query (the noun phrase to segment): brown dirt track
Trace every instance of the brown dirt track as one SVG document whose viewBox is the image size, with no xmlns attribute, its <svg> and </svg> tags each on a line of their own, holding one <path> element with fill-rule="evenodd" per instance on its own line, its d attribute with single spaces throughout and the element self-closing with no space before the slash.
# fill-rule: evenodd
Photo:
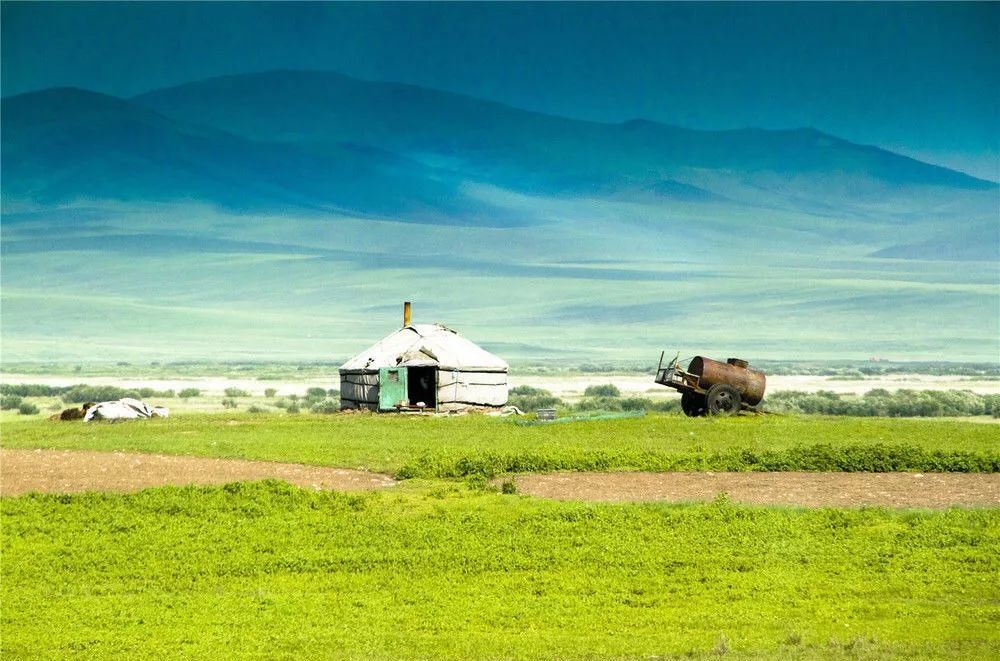
<svg viewBox="0 0 1000 661">
<path fill-rule="evenodd" d="M 726 493 L 730 500 L 748 504 L 847 507 L 869 505 L 893 507 L 945 508 L 951 506 L 1000 506 L 1000 474 L 928 473 L 809 473 L 801 472 L 679 473 L 561 473 L 524 475 L 515 477 L 519 493 L 555 499 L 620 502 L 625 501 L 657 501 L 684 502 L 713 500 L 719 493 Z"/>
<path fill-rule="evenodd" d="M 279 479 L 306 488 L 341 490 L 368 490 L 392 486 L 396 482 L 387 475 L 356 470 L 271 462 L 144 454 L 79 451 L 2 449 L 0 453 L 0 496 L 11 496 L 29 492 L 69 493 L 87 491 L 127 492 L 162 485 L 217 484 L 248 480 Z"/>
<path fill-rule="evenodd" d="M 652 473 L 628 472 L 624 473 L 562 473 L 522 475 L 515 477 L 519 493 L 552 499 L 620 502 L 633 501 L 691 502 L 712 500 L 724 492 L 733 501 L 761 505 L 848 506 L 872 505 L 894 507 L 1000 506 L 1000 474 L 925 473 L 808 473 L 800 472 L 754 473 Z M 51 450 L 1 450 L 0 455 L 0 495 L 12 496 L 28 492 L 69 493 L 87 491 L 125 492 L 163 485 L 215 484 L 246 480 L 279 479 L 305 488 L 344 490 L 368 490 L 392 486 L 396 482 L 387 475 L 355 470 L 272 462 L 149 454 Z"/>
</svg>

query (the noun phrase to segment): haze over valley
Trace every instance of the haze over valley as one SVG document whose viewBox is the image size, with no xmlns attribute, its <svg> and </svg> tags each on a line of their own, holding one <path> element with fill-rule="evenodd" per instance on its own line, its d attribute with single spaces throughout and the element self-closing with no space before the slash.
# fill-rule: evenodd
<svg viewBox="0 0 1000 661">
<path fill-rule="evenodd" d="M 663 348 L 765 359 L 851 359 L 994 360 L 999 349 L 1000 189 L 995 181 L 850 140 L 817 128 L 698 130 L 645 118 L 600 121 L 548 114 L 425 86 L 363 79 L 334 71 L 299 68 L 207 77 L 135 94 L 109 94 L 77 86 L 51 86 L 2 97 L 3 335 L 5 361 L 81 361 L 221 359 L 336 360 L 347 356 L 399 325 L 399 303 L 412 299 L 417 322 L 444 322 L 511 360 L 653 361 Z"/>
</svg>

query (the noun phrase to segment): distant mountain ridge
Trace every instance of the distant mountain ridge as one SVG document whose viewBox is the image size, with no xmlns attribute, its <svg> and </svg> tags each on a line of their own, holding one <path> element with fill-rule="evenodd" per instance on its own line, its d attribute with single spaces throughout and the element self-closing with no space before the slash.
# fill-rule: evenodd
<svg viewBox="0 0 1000 661">
<path fill-rule="evenodd" d="M 688 209 L 696 205 L 782 211 L 859 219 L 898 215 L 897 205 L 914 219 L 941 209 L 982 218 L 998 184 L 870 146 L 857 145 L 813 129 L 700 131 L 640 120 L 608 124 L 545 115 L 463 95 L 402 84 L 365 81 L 334 72 L 274 71 L 214 78 L 152 91 L 127 100 L 74 88 L 56 88 L 2 99 L 3 208 L 56 206 L 82 200 L 141 202 L 196 201 L 238 211 L 330 213 L 427 223 L 502 227 L 537 222 L 542 217 L 529 210 L 507 208 L 475 192 L 478 185 L 529 196 L 627 201 L 654 207 Z"/>
<path fill-rule="evenodd" d="M 564 118 L 519 109 L 491 101 L 403 84 L 364 81 L 333 72 L 276 71 L 213 78 L 145 93 L 132 99 L 138 104 L 175 118 L 216 126 L 250 138 L 286 143 L 335 144 L 347 141 L 373 145 L 393 152 L 427 152 L 459 158 L 485 176 L 519 175 L 558 186 L 559 182 L 653 181 L 693 168 L 741 171 L 860 173 L 893 184 L 937 185 L 982 190 L 994 184 L 873 147 L 860 146 L 813 129 L 701 131 L 641 120 L 607 124 Z"/>
<path fill-rule="evenodd" d="M 117 97 L 73 88 L 58 88 L 2 99 L 3 133 L 2 164 L 4 172 L 3 197 L 5 203 L 24 200 L 43 205 L 55 205 L 82 200 L 113 200 L 131 202 L 195 201 L 211 203 L 238 211 L 344 211 L 359 215 L 406 216 L 427 210 L 431 219 L 446 223 L 450 215 L 479 212 L 463 206 L 455 186 L 435 179 L 429 168 L 374 150 L 348 145 L 330 145 L 320 152 L 289 145 L 253 141 L 217 128 L 174 119 Z"/>
</svg>

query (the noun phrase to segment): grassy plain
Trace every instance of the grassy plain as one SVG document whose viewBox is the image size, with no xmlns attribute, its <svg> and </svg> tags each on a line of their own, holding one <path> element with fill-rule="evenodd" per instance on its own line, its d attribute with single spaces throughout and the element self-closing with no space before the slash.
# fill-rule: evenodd
<svg viewBox="0 0 1000 661">
<path fill-rule="evenodd" d="M 3 658 L 85 658 L 176 656 L 199 658 L 633 658 L 716 655 L 798 658 L 987 658 L 1000 653 L 997 576 L 1000 572 L 1000 510 L 909 511 L 764 509 L 719 502 L 703 505 L 604 505 L 553 502 L 470 489 L 460 484 L 416 482 L 383 492 L 359 495 L 305 491 L 275 482 L 208 488 L 163 488 L 127 495 L 29 496 L 3 500 Z"/>
<path fill-rule="evenodd" d="M 697 205 L 681 213 L 625 205 L 595 206 L 592 200 L 545 200 L 523 199 L 524 212 L 543 211 L 550 220 L 536 228 L 461 228 L 347 218 L 323 219 L 221 215 L 202 208 L 100 211 L 88 219 L 39 218 L 4 223 L 3 333 L 5 361 L 82 364 L 216 359 L 220 361 L 305 361 L 327 356 L 336 365 L 398 327 L 405 283 L 448 282 L 447 293 L 411 291 L 416 322 L 444 322 L 478 344 L 516 363 L 558 360 L 561 364 L 624 363 L 652 366 L 664 348 L 725 357 L 735 351 L 754 362 L 804 357 L 827 360 L 857 360 L 876 355 L 901 360 L 996 362 L 997 263 L 883 259 L 864 256 L 899 240 L 899 225 L 843 220 L 797 214 L 777 221 L 774 209 L 718 213 Z M 63 228 L 59 240 L 52 238 L 51 227 Z"/>
<path fill-rule="evenodd" d="M 269 481 L 204 488 L 159 488 L 132 494 L 32 495 L 1 499 L 3 658 L 127 658 L 158 656 L 198 658 L 642 658 L 657 657 L 842 658 L 987 658 L 1000 654 L 1000 509 L 911 510 L 762 508 L 736 505 L 594 504 L 547 501 L 489 490 L 480 477 L 508 471 L 599 468 L 656 469 L 1000 470 L 994 426 L 943 420 L 786 416 L 692 419 L 671 415 L 533 426 L 482 416 L 447 418 L 357 415 L 251 414 L 241 410 L 222 414 L 190 414 L 129 424 L 67 423 L 3 416 L 3 447 L 114 450 L 264 459 L 367 468 L 412 478 L 386 491 L 360 494 L 319 493 Z"/>
<path fill-rule="evenodd" d="M 449 418 L 407 416 L 250 414 L 242 411 L 224 414 L 191 414 L 133 424 L 60 423 L 7 416 L 2 427 L 4 447 L 115 450 L 285 461 L 374 470 L 408 478 L 456 477 L 545 470 L 917 470 L 1000 471 L 1000 457 L 995 426 L 946 420 L 787 416 L 743 416 L 726 419 L 689 419 L 679 415 L 652 415 L 630 419 L 583 421 L 552 425 L 522 426 L 512 420 L 473 415 Z"/>
</svg>

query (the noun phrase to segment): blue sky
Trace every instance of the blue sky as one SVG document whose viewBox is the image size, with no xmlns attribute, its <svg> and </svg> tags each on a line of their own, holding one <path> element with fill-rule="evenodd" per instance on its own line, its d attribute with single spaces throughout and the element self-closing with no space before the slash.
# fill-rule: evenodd
<svg viewBox="0 0 1000 661">
<path fill-rule="evenodd" d="M 2 3 L 2 93 L 6 95 L 58 85 L 78 86 L 123 96 L 214 75 L 280 68 L 331 69 L 365 78 L 400 81 L 461 92 L 535 110 L 600 121 L 618 121 L 640 117 L 697 128 L 812 126 L 858 142 L 875 144 L 998 181 L 1000 173 L 1000 3 L 782 4 L 572 4 L 467 4 L 71 3 Z"/>
</svg>

